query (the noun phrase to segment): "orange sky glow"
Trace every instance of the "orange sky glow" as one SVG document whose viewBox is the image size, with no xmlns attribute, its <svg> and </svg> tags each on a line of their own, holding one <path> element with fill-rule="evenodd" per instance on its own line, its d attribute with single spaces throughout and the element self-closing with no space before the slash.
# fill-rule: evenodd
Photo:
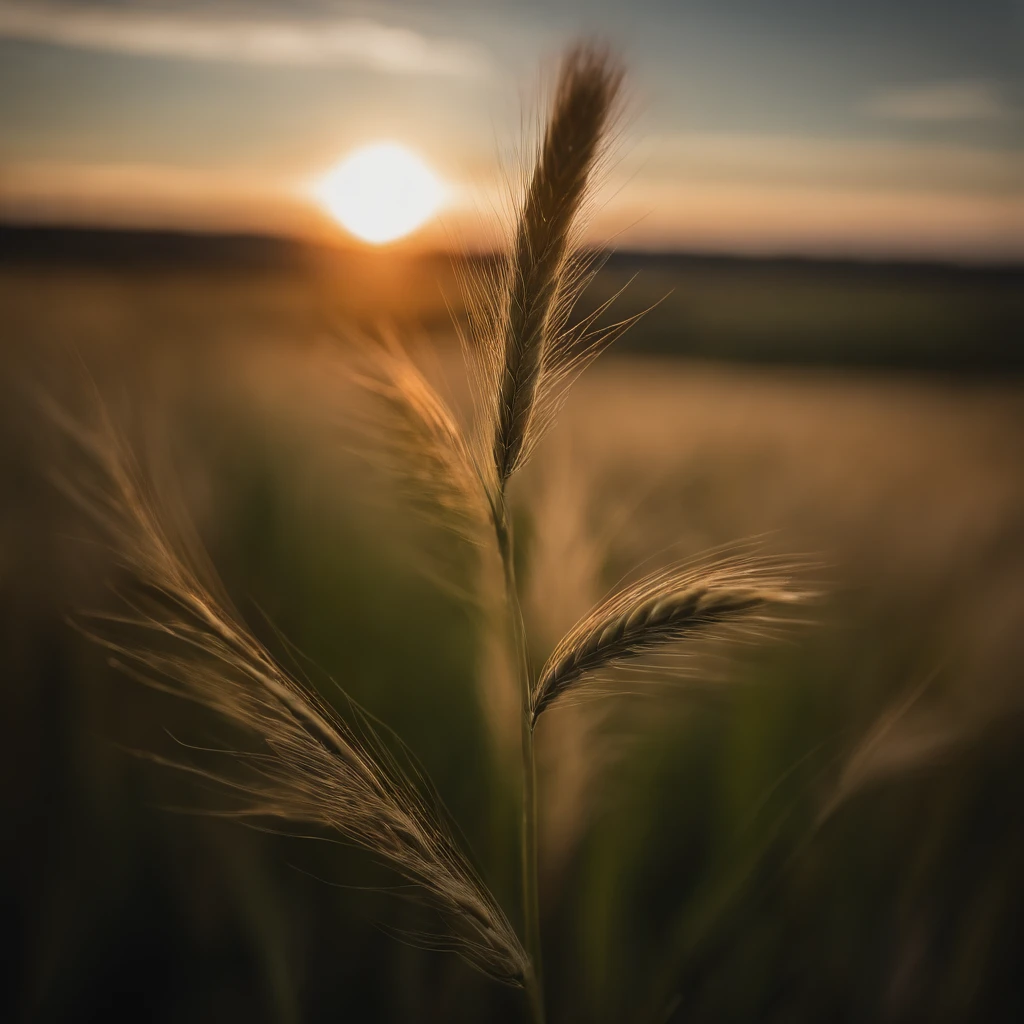
<svg viewBox="0 0 1024 1024">
<path fill-rule="evenodd" d="M 424 160 L 445 186 L 440 210 L 398 244 L 417 248 L 490 247 L 508 223 L 508 183 L 538 100 L 538 71 L 581 26 L 622 40 L 633 83 L 629 107 L 596 204 L 589 240 L 640 249 L 1006 260 L 1024 260 L 1024 88 L 1010 26 L 1002 26 L 987 0 L 971 14 L 954 3 L 911 0 L 898 10 L 870 0 L 856 18 L 837 9 L 809 20 L 802 0 L 781 0 L 770 24 L 753 0 L 726 8 L 694 0 L 684 16 L 666 0 L 637 0 L 650 16 L 637 27 L 620 5 L 600 5 L 569 33 L 556 16 L 562 6 L 492 4 L 475 19 L 458 0 L 444 0 L 429 12 L 398 2 L 379 20 L 359 4 L 339 5 L 252 3 L 0 2 L 0 221 L 287 234 L 340 244 L 356 242 L 316 201 L 311 184 L 353 149 L 393 139 Z"/>
</svg>

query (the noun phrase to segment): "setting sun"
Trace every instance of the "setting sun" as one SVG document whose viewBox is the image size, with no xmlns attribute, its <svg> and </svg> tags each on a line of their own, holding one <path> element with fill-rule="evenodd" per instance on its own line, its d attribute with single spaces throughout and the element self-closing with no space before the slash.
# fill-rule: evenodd
<svg viewBox="0 0 1024 1024">
<path fill-rule="evenodd" d="M 422 225 L 437 211 L 446 194 L 443 184 L 421 158 L 402 145 L 392 142 L 382 142 L 363 147 L 352 152 L 313 185 L 313 194 L 320 206 L 353 235 L 370 243 L 383 244 L 407 235 Z"/>
</svg>

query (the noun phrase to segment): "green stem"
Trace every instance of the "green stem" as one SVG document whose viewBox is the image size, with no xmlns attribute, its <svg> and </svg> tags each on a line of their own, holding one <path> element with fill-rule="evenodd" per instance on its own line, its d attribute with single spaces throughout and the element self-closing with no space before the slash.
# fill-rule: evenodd
<svg viewBox="0 0 1024 1024">
<path fill-rule="evenodd" d="M 531 976 L 524 979 L 524 986 L 531 1016 L 535 1024 L 545 1024 L 539 907 L 536 774 L 531 709 L 532 686 L 524 623 L 515 576 L 513 540 L 507 507 L 502 499 L 500 511 L 495 517 L 497 538 L 503 566 L 510 631 L 520 689 L 521 707 L 522 806 L 521 847 L 522 891 L 525 945 L 531 967 Z"/>
</svg>

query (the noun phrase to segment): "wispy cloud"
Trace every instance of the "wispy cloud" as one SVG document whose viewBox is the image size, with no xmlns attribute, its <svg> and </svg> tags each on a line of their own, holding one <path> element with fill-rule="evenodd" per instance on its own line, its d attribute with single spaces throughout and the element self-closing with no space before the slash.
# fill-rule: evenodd
<svg viewBox="0 0 1024 1024">
<path fill-rule="evenodd" d="M 340 65 L 357 66 L 388 73 L 472 77 L 487 74 L 490 63 L 483 49 L 461 40 L 429 37 L 413 30 L 364 19 L 323 20 L 227 18 L 223 16 L 207 16 L 197 11 L 163 13 L 142 9 L 83 8 L 66 4 L 0 2 L 0 38 L 14 38 L 74 47 L 158 57 L 274 65 Z"/>
<path fill-rule="evenodd" d="M 984 81 L 959 81 L 934 83 L 883 93 L 871 99 L 866 105 L 868 112 L 883 118 L 912 121 L 955 122 L 1003 120 L 1013 116 L 1014 111 L 992 83 Z"/>
</svg>

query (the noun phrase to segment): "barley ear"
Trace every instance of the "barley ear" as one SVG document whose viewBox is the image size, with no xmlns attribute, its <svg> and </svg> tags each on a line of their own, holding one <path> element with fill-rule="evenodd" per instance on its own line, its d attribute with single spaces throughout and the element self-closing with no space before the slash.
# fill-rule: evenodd
<svg viewBox="0 0 1024 1024">
<path fill-rule="evenodd" d="M 529 455 L 535 404 L 550 336 L 566 286 L 572 284 L 574 226 L 587 192 L 622 85 L 622 71 L 604 49 L 582 43 L 570 51 L 562 61 L 552 106 L 536 164 L 518 218 L 513 252 L 507 269 L 506 303 L 499 329 L 501 354 L 498 358 L 497 404 L 492 455 L 501 487 Z"/>
<path fill-rule="evenodd" d="M 477 969 L 502 982 L 522 986 L 529 973 L 528 959 L 509 921 L 461 848 L 423 774 L 409 768 L 379 738 L 366 715 L 345 697 L 353 724 L 280 664 L 249 630 L 222 591 L 210 579 L 210 566 L 198 567 L 164 517 L 165 506 L 157 502 L 125 444 L 107 420 L 100 430 L 88 430 L 55 407 L 52 416 L 76 445 L 90 472 L 62 482 L 67 493 L 100 526 L 112 551 L 138 591 L 127 615 L 93 617 L 97 625 L 85 631 L 115 654 L 118 667 L 141 683 L 205 707 L 233 730 L 238 747 L 220 752 L 217 768 L 206 769 L 150 757 L 215 782 L 230 801 L 224 815 L 252 822 L 273 821 L 318 826 L 367 851 L 410 883 L 419 900 L 440 914 L 447 932 L 433 943 L 455 951 Z"/>
<path fill-rule="evenodd" d="M 544 710 L 572 694 L 594 675 L 676 643 L 708 633 L 723 625 L 763 622 L 772 608 L 796 602 L 810 596 L 792 585 L 783 566 L 753 559 L 737 559 L 700 569 L 686 564 L 648 575 L 605 600 L 578 623 L 557 646 L 544 667 L 533 690 L 531 715 L 534 723 Z"/>
<path fill-rule="evenodd" d="M 374 400 L 373 416 L 361 424 L 365 429 L 360 440 L 372 439 L 372 458 L 399 483 L 404 498 L 422 517 L 475 545 L 484 545 L 491 518 L 488 496 L 492 486 L 487 473 L 479 464 L 458 418 L 400 340 L 394 334 L 384 333 L 377 339 L 366 339 L 353 378 Z"/>
</svg>

